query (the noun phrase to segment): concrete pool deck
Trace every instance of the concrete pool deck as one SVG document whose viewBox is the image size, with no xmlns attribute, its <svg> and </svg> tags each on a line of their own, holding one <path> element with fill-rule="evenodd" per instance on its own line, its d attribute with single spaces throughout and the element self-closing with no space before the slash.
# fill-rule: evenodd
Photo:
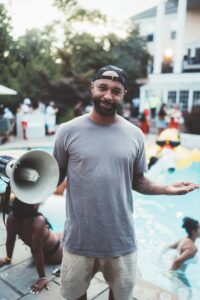
<svg viewBox="0 0 200 300">
<path fill-rule="evenodd" d="M 40 138 L 34 138 L 27 140 L 25 140 L 19 137 L 11 136 L 9 140 L 5 144 L 1 144 L 0 146 L 0 150 L 9 149 L 24 148 L 39 147 L 44 146 L 49 147 L 53 146 L 55 139 L 55 135 L 53 136 L 47 136 Z M 200 149 L 200 135 L 196 135 L 184 133 L 181 133 L 180 136 L 181 142 L 181 146 L 188 148 L 195 148 Z M 156 134 L 149 134 L 145 136 L 145 142 L 149 145 L 154 145 L 156 140 L 157 136 Z"/>
<path fill-rule="evenodd" d="M 52 275 L 52 271 L 56 266 L 45 266 L 46 273 L 49 283 L 50 291 L 43 290 L 40 294 L 36 295 L 30 294 L 28 289 L 37 279 L 37 273 L 35 269 L 29 248 L 22 243 L 20 239 L 17 239 L 13 259 L 13 264 L 0 268 L 0 300 L 12 300 L 22 299 L 26 300 L 37 299 L 41 300 L 52 299 L 60 300 L 63 299 L 60 294 L 60 279 Z M 45 146 L 43 147 L 49 147 L 53 146 L 55 138 L 54 136 L 48 136 L 40 139 L 35 138 L 30 140 L 25 141 L 20 138 L 12 138 L 5 144 L 0 146 L 0 150 L 5 151 L 6 156 L 6 149 L 28 148 Z M 139 300 L 160 300 L 160 295 L 164 290 L 157 286 L 151 283 L 146 281 L 139 276 L 138 275 L 137 283 L 133 295 L 133 300 L 135 298 Z M 108 300 L 108 287 L 102 275 L 99 272 L 92 281 L 88 293 L 88 300 Z M 0 212 L 0 257 L 4 257 L 6 254 L 5 244 L 6 238 L 6 229 L 2 219 L 2 215 Z M 149 135 L 146 139 L 148 144 L 155 144 L 156 135 Z M 175 295 L 171 294 L 171 300 L 179 300 Z M 200 141 L 197 136 L 197 144 L 200 148 L 200 143 L 198 145 L 198 139 Z M 190 144 L 192 144 L 191 139 L 190 140 Z"/>
</svg>

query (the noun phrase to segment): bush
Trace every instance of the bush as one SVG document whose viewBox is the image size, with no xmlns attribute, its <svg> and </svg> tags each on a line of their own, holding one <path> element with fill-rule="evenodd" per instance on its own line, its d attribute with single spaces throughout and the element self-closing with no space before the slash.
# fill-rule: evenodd
<svg viewBox="0 0 200 300">
<path fill-rule="evenodd" d="M 189 112 L 185 113 L 184 118 L 185 122 L 185 126 L 188 132 L 192 134 L 200 134 L 200 106 L 195 106 L 189 114 Z"/>
<path fill-rule="evenodd" d="M 58 117 L 58 124 L 59 124 L 69 121 L 74 118 L 74 112 L 73 108 L 69 107 L 68 107 L 66 111 L 60 115 Z"/>
</svg>

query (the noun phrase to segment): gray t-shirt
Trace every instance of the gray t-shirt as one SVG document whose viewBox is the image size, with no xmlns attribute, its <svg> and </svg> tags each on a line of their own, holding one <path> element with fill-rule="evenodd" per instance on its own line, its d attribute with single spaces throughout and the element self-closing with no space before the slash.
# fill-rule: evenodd
<svg viewBox="0 0 200 300">
<path fill-rule="evenodd" d="M 57 133 L 56 141 L 54 149 L 54 155 L 61 169 L 66 167 L 66 174 L 68 183 L 66 207 L 66 220 L 64 232 L 64 246 L 67 251 L 78 255 L 99 257 L 104 256 L 119 256 L 128 254 L 134 252 L 136 248 L 133 220 L 133 210 L 132 185 L 133 173 L 144 173 L 147 169 L 145 155 L 143 136 L 140 129 L 118 115 L 118 122 L 113 124 L 104 126 L 96 124 L 90 119 L 88 115 L 84 115 L 61 125 Z"/>
</svg>

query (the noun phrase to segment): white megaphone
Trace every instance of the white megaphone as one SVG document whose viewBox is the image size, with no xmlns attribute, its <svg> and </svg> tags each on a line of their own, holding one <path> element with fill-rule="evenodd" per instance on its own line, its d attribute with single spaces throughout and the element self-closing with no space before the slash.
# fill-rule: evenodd
<svg viewBox="0 0 200 300">
<path fill-rule="evenodd" d="M 0 156 L 0 175 L 9 178 L 11 188 L 16 197 L 21 201 L 28 204 L 34 204 L 39 203 L 45 201 L 47 197 L 54 192 L 58 183 L 59 179 L 59 168 L 57 162 L 53 156 L 46 152 L 41 150 L 31 150 L 24 154 L 19 158 L 17 159 L 10 156 Z"/>
</svg>

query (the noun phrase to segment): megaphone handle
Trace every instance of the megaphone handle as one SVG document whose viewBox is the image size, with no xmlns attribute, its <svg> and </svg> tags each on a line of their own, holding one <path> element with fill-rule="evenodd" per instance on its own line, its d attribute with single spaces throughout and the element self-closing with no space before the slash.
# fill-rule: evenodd
<svg viewBox="0 0 200 300">
<path fill-rule="evenodd" d="M 8 170 L 7 166 L 9 165 L 11 168 L 11 164 L 10 164 L 12 161 L 12 166 L 15 160 L 14 161 L 13 157 L 7 156 L 0 156 L 0 175 L 2 176 L 9 177 Z"/>
<path fill-rule="evenodd" d="M 14 164 L 16 161 L 17 160 L 13 159 L 9 161 L 6 166 L 5 171 L 7 177 L 10 178 L 10 177 L 12 173 L 12 168 Z"/>
</svg>

